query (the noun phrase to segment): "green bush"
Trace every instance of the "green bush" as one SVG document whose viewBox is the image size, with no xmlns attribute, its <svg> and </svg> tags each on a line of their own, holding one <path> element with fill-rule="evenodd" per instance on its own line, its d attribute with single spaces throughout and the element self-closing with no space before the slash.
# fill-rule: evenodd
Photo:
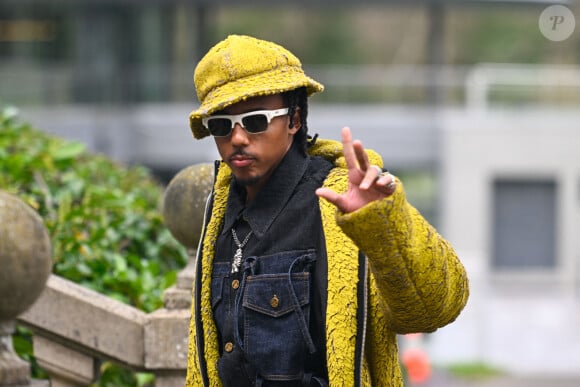
<svg viewBox="0 0 580 387">
<path fill-rule="evenodd" d="M 185 250 L 172 236 L 164 225 L 159 209 L 163 188 L 144 167 L 123 167 L 101 155 L 89 154 L 83 144 L 49 136 L 17 120 L 14 108 L 0 111 L 0 188 L 16 195 L 36 209 L 43 219 L 51 237 L 54 261 L 53 273 L 148 312 L 162 307 L 162 291 L 175 282 L 177 271 L 185 266 L 187 259 Z M 21 343 L 15 347 L 29 351 L 21 341 L 14 340 Z"/>
</svg>

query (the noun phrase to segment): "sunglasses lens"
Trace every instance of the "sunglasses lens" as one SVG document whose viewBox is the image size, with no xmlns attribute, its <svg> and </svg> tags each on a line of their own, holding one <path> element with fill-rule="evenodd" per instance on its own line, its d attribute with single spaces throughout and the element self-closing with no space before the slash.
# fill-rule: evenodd
<svg viewBox="0 0 580 387">
<path fill-rule="evenodd" d="M 253 115 L 250 115 L 243 118 L 242 121 L 244 128 L 250 133 L 255 133 L 264 132 L 268 127 L 268 122 L 267 117 L 263 114 L 257 114 Z"/>
<path fill-rule="evenodd" d="M 226 118 L 210 118 L 207 122 L 208 129 L 212 136 L 227 136 L 230 132 L 232 127 L 232 123 L 230 119 Z"/>
</svg>

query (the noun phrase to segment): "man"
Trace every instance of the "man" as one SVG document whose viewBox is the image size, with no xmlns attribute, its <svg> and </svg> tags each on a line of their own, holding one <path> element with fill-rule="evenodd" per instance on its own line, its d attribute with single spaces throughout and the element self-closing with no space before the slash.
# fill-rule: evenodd
<svg viewBox="0 0 580 387">
<path fill-rule="evenodd" d="M 220 154 L 213 190 L 209 198 L 205 225 L 198 252 L 189 346 L 187 386 L 402 386 L 395 335 L 412 332 L 431 332 L 453 321 L 464 307 L 469 293 L 466 273 L 451 247 L 407 201 L 401 182 L 382 170 L 382 158 L 352 139 L 349 127 L 342 130 L 342 143 L 311 138 L 307 134 L 307 97 L 324 87 L 304 74 L 299 60 L 280 45 L 246 36 L 231 36 L 214 46 L 196 66 L 194 81 L 201 106 L 190 114 L 190 125 L 196 139 L 212 135 Z"/>
</svg>

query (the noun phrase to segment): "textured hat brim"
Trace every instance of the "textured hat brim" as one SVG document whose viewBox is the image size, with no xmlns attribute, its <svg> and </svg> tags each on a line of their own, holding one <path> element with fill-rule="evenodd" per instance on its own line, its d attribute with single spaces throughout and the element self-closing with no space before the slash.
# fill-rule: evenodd
<svg viewBox="0 0 580 387">
<path fill-rule="evenodd" d="M 196 139 L 201 139 L 211 134 L 208 131 L 202 124 L 202 118 L 206 117 L 231 105 L 252 97 L 277 94 L 302 87 L 306 87 L 308 96 L 324 90 L 323 85 L 317 82 L 303 73 L 301 69 L 289 67 L 275 69 L 239 79 L 220 86 L 209 92 L 198 109 L 191 112 L 189 116 L 190 125 L 193 135 Z"/>
</svg>

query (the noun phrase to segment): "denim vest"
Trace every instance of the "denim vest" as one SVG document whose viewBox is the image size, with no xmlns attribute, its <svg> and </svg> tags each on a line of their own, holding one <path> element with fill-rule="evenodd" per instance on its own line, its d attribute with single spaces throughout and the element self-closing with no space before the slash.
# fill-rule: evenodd
<svg viewBox="0 0 580 387">
<path fill-rule="evenodd" d="M 313 193 L 322 183 L 331 166 L 321 159 L 305 158 L 292 148 L 251 205 L 246 208 L 243 202 L 243 191 L 233 181 L 223 228 L 217 242 L 212 277 L 211 296 L 212 308 L 219 335 L 220 348 L 219 373 L 224 386 L 317 386 L 313 381 L 326 378 L 324 321 L 326 278 L 326 253 L 317 196 Z M 232 273 L 230 262 L 236 248 L 231 235 L 232 227 L 242 240 L 251 230 L 253 234 L 244 248 L 243 261 L 239 272 Z"/>
<path fill-rule="evenodd" d="M 310 307 L 311 268 L 316 259 L 313 250 L 285 252 L 261 257 L 247 257 L 242 266 L 241 282 L 235 291 L 223 291 L 225 287 L 233 281 L 229 265 L 222 263 L 216 263 L 212 280 L 212 304 L 216 321 L 224 323 L 230 318 L 233 322 L 233 348 L 234 356 L 222 356 L 218 367 L 223 380 L 232 385 L 240 386 L 240 375 L 230 370 L 241 371 L 249 380 L 256 379 L 256 383 L 263 379 L 265 385 L 271 385 L 271 381 L 278 384 L 300 386 L 305 373 L 307 353 L 313 354 L 317 350 L 309 331 Z"/>
</svg>

